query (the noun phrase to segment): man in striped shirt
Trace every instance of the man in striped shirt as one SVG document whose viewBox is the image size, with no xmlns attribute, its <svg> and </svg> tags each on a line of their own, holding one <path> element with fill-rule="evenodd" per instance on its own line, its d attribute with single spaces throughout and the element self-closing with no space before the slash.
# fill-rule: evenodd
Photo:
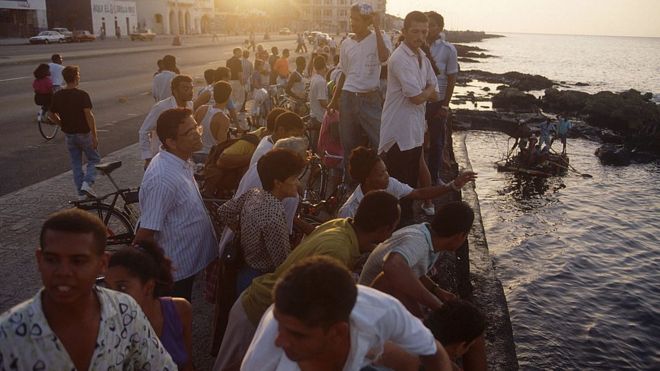
<svg viewBox="0 0 660 371">
<path fill-rule="evenodd" d="M 158 154 L 154 157 L 146 171 L 141 185 L 139 197 L 141 211 L 140 226 L 136 234 L 135 241 L 147 240 L 156 242 L 164 251 L 167 257 L 172 259 L 175 283 L 170 296 L 183 297 L 190 301 L 194 277 L 217 257 L 217 243 L 211 222 L 207 214 L 198 188 L 193 176 L 193 168 L 190 159 L 193 153 L 201 149 L 202 145 L 199 126 L 195 121 L 190 110 L 186 108 L 172 108 L 161 114 L 157 122 L 157 135 L 163 144 Z"/>
</svg>

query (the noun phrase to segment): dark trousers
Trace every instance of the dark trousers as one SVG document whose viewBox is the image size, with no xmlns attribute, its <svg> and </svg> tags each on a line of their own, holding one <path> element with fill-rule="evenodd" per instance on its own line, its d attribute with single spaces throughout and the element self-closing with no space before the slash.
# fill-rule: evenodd
<svg viewBox="0 0 660 371">
<path fill-rule="evenodd" d="M 402 182 L 407 184 L 415 189 L 418 182 L 420 157 L 422 152 L 422 147 L 416 147 L 412 149 L 404 151 L 400 150 L 398 144 L 396 144 L 385 153 L 384 161 L 387 167 L 388 173 L 393 177 Z M 400 225 L 406 225 L 413 220 L 412 200 L 405 198 L 401 200 L 401 221 Z"/>
<path fill-rule="evenodd" d="M 190 302 L 191 302 L 193 283 L 194 283 L 195 275 L 187 278 L 179 281 L 175 281 L 173 286 L 171 290 L 171 297 L 180 297 L 184 298 Z"/>
<path fill-rule="evenodd" d="M 447 117 L 439 117 L 435 115 L 442 106 L 442 102 L 435 102 L 431 103 L 427 103 L 426 109 L 429 138 L 428 166 L 431 177 L 432 184 L 437 184 L 440 176 L 440 170 L 442 166 L 442 156 L 444 148 Z"/>
</svg>

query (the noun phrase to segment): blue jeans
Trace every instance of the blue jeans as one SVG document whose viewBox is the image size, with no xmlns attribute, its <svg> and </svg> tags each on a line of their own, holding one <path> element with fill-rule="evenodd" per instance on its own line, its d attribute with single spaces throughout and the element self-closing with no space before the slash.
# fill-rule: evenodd
<svg viewBox="0 0 660 371">
<path fill-rule="evenodd" d="M 340 105 L 339 109 L 340 119 L 339 123 L 340 139 L 344 152 L 344 179 L 347 184 L 351 178 L 348 172 L 348 160 L 353 149 L 363 144 L 363 133 L 366 134 L 371 146 L 377 149 L 379 144 L 380 128 L 382 109 L 382 102 L 379 90 L 368 93 L 361 93 L 357 94 L 344 90 L 340 97 Z"/>
<path fill-rule="evenodd" d="M 437 184 L 440 177 L 440 172 L 442 161 L 442 157 L 444 146 L 447 121 L 447 116 L 443 117 L 439 117 L 435 116 L 437 112 L 442 106 L 442 102 L 435 102 L 431 103 L 427 103 L 426 110 L 428 127 L 429 141 L 428 166 L 431 178 L 433 184 Z"/>
<path fill-rule="evenodd" d="M 65 140 L 68 151 L 76 189 L 79 195 L 83 194 L 80 190 L 83 182 L 87 182 L 89 185 L 93 184 L 96 176 L 96 171 L 95 167 L 100 161 L 100 156 L 97 150 L 93 148 L 92 141 L 92 133 L 86 133 L 84 134 L 65 134 Z M 85 173 L 83 173 L 82 164 L 82 155 L 84 154 L 87 160 L 87 168 Z"/>
</svg>

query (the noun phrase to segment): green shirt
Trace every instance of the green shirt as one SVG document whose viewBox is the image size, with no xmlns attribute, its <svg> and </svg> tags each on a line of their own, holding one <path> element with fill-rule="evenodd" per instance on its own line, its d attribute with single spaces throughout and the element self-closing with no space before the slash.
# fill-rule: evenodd
<svg viewBox="0 0 660 371">
<path fill-rule="evenodd" d="M 354 229 L 351 224 L 351 219 L 335 219 L 327 222 L 316 228 L 316 230 L 304 239 L 302 243 L 293 250 L 282 264 L 272 273 L 268 273 L 253 280 L 251 284 L 245 291 L 241 297 L 243 307 L 249 319 L 256 327 L 264 313 L 273 302 L 272 291 L 279 277 L 297 262 L 307 257 L 320 255 L 333 257 L 343 263 L 347 268 L 351 269 L 361 255 L 359 248 L 358 239 Z"/>
</svg>

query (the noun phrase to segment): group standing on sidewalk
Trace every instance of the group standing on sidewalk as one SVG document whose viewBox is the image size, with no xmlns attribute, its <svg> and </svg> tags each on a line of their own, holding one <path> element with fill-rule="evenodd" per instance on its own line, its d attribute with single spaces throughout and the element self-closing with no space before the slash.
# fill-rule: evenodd
<svg viewBox="0 0 660 371">
<path fill-rule="evenodd" d="M 454 48 L 438 37 L 444 23 L 439 13 L 410 12 L 405 18 L 401 42 L 395 49 L 388 45 L 380 28 L 380 16 L 366 3 L 352 5 L 349 17 L 353 34 L 336 47 L 331 43 L 316 52 L 311 60 L 298 56 L 290 73 L 289 50 L 273 48 L 271 57 L 250 37 L 255 56 L 253 65 L 249 51 L 236 48 L 225 66 L 204 71 L 205 83 L 193 102 L 193 78 L 180 73 L 174 56 L 165 55 L 153 80 L 154 104 L 139 130 L 140 155 L 146 168 L 139 192 L 140 220 L 133 244 L 108 257 L 104 254 L 106 231 L 100 219 L 74 209 L 53 214 L 43 225 L 37 261 L 45 288 L 31 300 L 0 316 L 0 368 L 97 369 L 118 361 L 122 368 L 194 369 L 191 304 L 194 279 L 202 273 L 215 311 L 213 330 L 216 358 L 213 370 L 257 370 L 344 369 L 369 371 L 373 368 L 451 370 L 460 357 L 465 370 L 485 370 L 483 314 L 433 282 L 427 275 L 442 251 L 454 252 L 464 244 L 473 220 L 473 211 L 463 202 L 445 204 L 430 223 L 413 224 L 413 200 L 432 200 L 476 180 L 476 174 L 464 171 L 448 184 L 439 181 L 449 108 L 457 67 Z M 94 167 L 100 159 L 90 96 L 78 88 L 80 73 L 76 66 L 65 66 L 62 72 L 66 87 L 53 95 L 50 117 L 65 131 L 77 193 L 93 197 Z M 344 186 L 356 188 L 334 216 L 316 227 L 298 216 L 302 172 L 310 148 L 323 158 L 319 148 L 334 148 Z M 268 78 L 299 104 L 309 105 L 310 123 L 306 125 L 298 113 L 276 107 L 268 114 L 266 128 L 243 134 L 235 116 L 264 89 Z M 232 198 L 209 213 L 195 176 L 194 161 L 208 168 L 237 170 L 241 176 Z M 469 314 L 469 331 L 448 326 L 457 307 Z M 384 102 L 381 93 L 381 64 L 387 63 L 387 84 Z M 118 291 L 95 287 L 93 279 L 105 272 L 107 286 Z M 427 160 L 423 150 L 427 124 L 431 145 Z M 428 160 L 433 185 L 421 181 Z M 74 340 L 70 324 L 78 321 L 83 332 Z M 296 53 L 306 48 L 302 34 L 298 36 Z M 293 237 L 293 230 L 307 235 L 301 242 Z M 82 171 L 82 154 L 87 158 L 87 171 Z M 306 74 L 308 63 L 314 68 L 311 77 Z M 95 338 L 108 339 L 94 347 Z M 48 335 L 48 345 L 38 339 Z M 339 49 L 337 63 L 332 56 Z"/>
</svg>

